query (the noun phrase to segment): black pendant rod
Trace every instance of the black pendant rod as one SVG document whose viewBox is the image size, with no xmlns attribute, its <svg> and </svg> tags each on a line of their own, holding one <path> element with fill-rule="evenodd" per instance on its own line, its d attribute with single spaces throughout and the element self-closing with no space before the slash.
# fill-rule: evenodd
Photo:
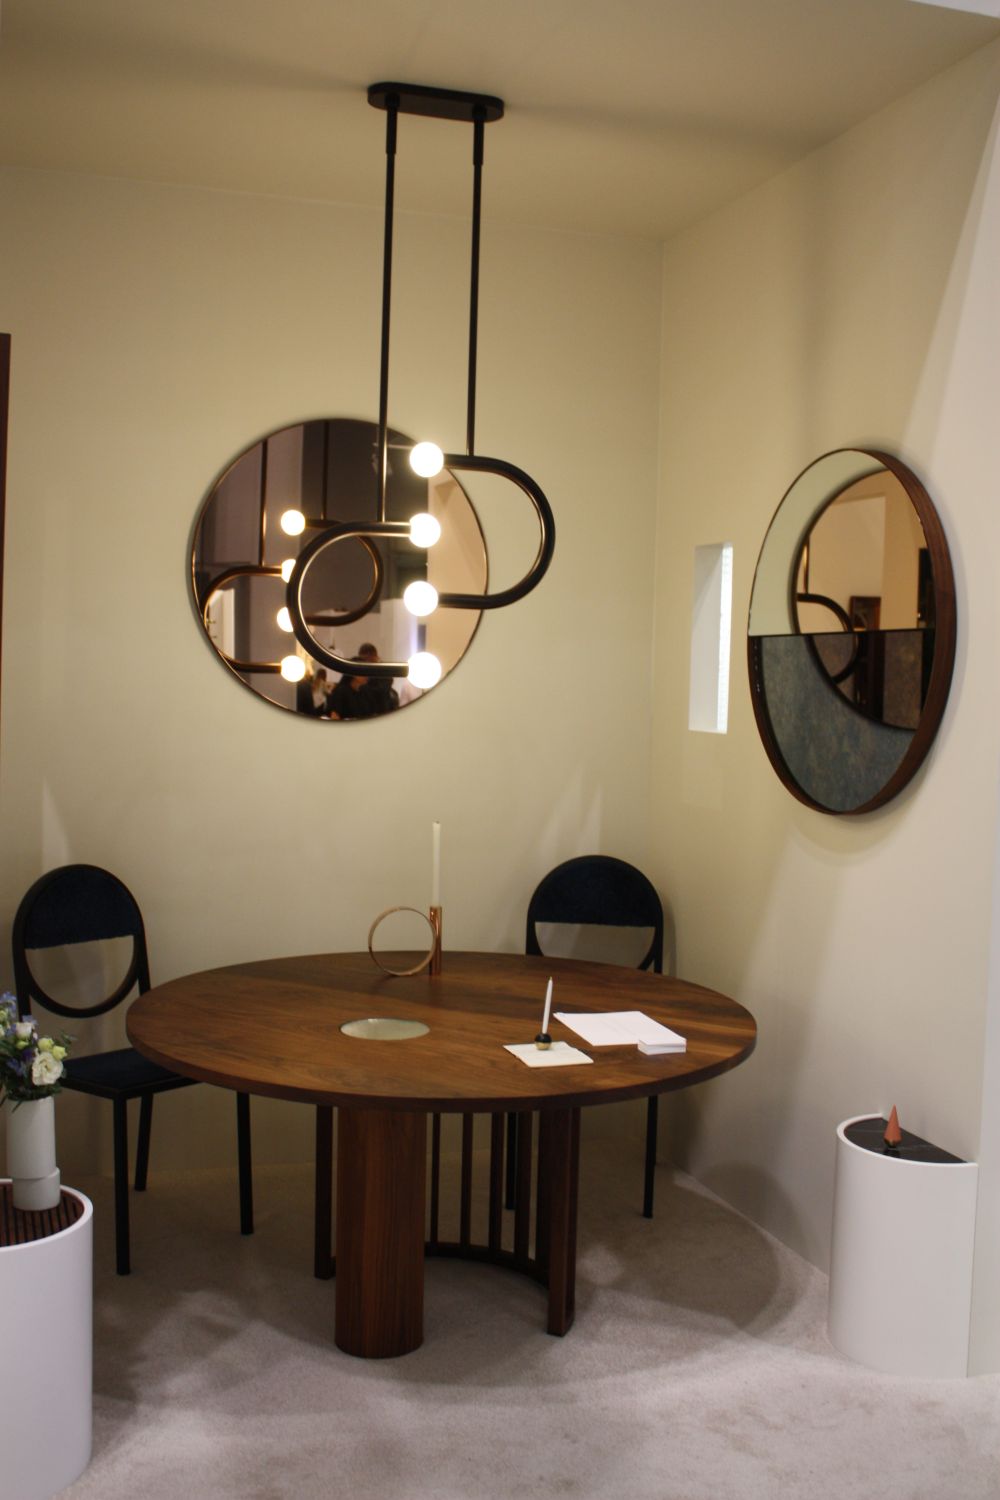
<svg viewBox="0 0 1000 1500">
<path fill-rule="evenodd" d="M 485 108 L 477 105 L 474 123 L 472 236 L 471 257 L 468 387 L 467 430 L 467 455 L 472 456 L 475 451 L 475 422 L 478 322 L 481 198 L 482 171 L 484 154 Z"/>
<path fill-rule="evenodd" d="M 380 523 L 386 520 L 386 496 L 388 469 L 388 435 L 387 420 L 393 220 L 395 161 L 398 109 L 399 104 L 398 95 L 389 95 L 386 102 L 386 178 L 384 236 L 380 391 L 379 412 L 377 492 L 377 515 Z"/>
<path fill-rule="evenodd" d="M 379 82 L 368 87 L 368 103 L 387 112 L 387 167 L 382 334 L 382 372 L 379 433 L 380 451 L 378 483 L 379 519 L 384 521 L 387 474 L 387 409 L 389 310 L 389 292 L 391 272 L 392 201 L 397 117 L 398 112 L 471 123 L 474 127 L 473 165 L 474 171 L 470 304 L 469 363 L 467 426 L 467 453 L 474 455 L 478 318 L 481 188 L 485 124 L 503 118 L 504 102 L 498 97 L 434 87 L 394 82 Z"/>
<path fill-rule="evenodd" d="M 330 441 L 330 424 L 328 420 L 323 424 L 322 473 L 321 495 L 322 501 L 322 517 L 324 521 L 328 519 L 328 504 Z"/>
</svg>

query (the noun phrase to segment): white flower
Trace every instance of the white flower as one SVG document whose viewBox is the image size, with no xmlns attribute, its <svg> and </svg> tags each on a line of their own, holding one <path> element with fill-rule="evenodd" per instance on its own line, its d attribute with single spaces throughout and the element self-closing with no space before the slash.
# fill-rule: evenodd
<svg viewBox="0 0 1000 1500">
<path fill-rule="evenodd" d="M 19 1021 L 15 1023 L 15 1035 L 17 1040 L 28 1041 L 32 1039 L 35 1034 L 35 1023 L 32 1019 L 25 1021 Z"/>
<path fill-rule="evenodd" d="M 32 1084 L 36 1086 L 49 1086 L 56 1083 L 63 1073 L 63 1064 L 47 1052 L 40 1052 L 32 1062 L 31 1075 Z"/>
</svg>

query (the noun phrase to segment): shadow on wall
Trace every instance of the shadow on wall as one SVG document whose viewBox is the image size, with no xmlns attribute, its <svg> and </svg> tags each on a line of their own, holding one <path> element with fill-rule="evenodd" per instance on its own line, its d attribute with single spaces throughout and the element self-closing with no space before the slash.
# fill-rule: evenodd
<svg viewBox="0 0 1000 1500">
<path fill-rule="evenodd" d="M 728 956 L 736 956 L 731 972 L 721 974 L 683 959 L 684 977 L 716 987 L 751 1006 L 760 1029 L 754 1053 L 742 1067 L 698 1087 L 663 1096 L 659 1136 L 659 1159 L 673 1161 L 818 1266 L 826 1266 L 834 1170 L 833 1131 L 839 1120 L 869 1102 L 856 1100 L 849 1067 L 858 1065 L 858 1012 L 818 1017 L 814 997 L 834 966 L 856 965 L 856 959 L 840 950 L 834 937 L 844 871 L 881 843 L 901 806 L 916 796 L 930 765 L 926 761 L 894 803 L 850 823 L 817 813 L 794 801 L 774 779 L 773 798 L 786 798 L 791 821 L 781 838 L 781 824 L 760 828 L 756 848 L 774 855 L 768 873 L 757 858 L 729 922 Z M 818 1196 L 829 1206 L 825 1220 L 819 1226 L 782 1185 L 796 1169 L 792 1161 L 806 1162 L 811 1181 L 806 1196 Z M 815 857 L 808 889 L 794 883 L 781 863 L 787 840 L 808 846 Z M 882 1029 L 892 1030 L 893 996 L 884 992 L 881 1005 L 866 1012 L 870 1029 L 868 1065 L 882 1056 Z M 824 1077 L 842 1076 L 841 1108 L 830 1115 Z M 825 1048 L 823 1079 L 815 1071 L 817 1029 L 838 1042 Z M 816 1105 L 803 1109 L 802 1100 L 815 1087 Z"/>
<path fill-rule="evenodd" d="M 766 1224 L 769 1231 L 785 1244 L 796 1247 L 809 1242 L 808 1228 L 803 1217 L 775 1175 L 761 1170 L 734 1153 L 699 1170 L 699 1180 L 727 1203 L 733 1203 L 756 1224 Z M 661 1155 L 668 1150 L 679 1158 L 697 1158 L 702 1135 L 710 1129 L 712 1110 L 711 1093 L 706 1089 L 684 1091 L 672 1098 L 666 1128 L 661 1123 Z M 757 1140 L 765 1136 L 777 1147 L 782 1137 L 784 1115 L 775 1108 L 762 1131 L 757 1132 Z M 833 1168 L 833 1147 L 827 1153 L 831 1175 Z"/>
</svg>

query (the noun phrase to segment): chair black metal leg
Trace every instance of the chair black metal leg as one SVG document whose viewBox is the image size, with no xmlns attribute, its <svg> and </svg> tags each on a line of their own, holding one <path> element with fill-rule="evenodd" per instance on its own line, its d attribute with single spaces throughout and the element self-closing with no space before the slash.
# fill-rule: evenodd
<svg viewBox="0 0 1000 1500">
<path fill-rule="evenodd" d="M 654 1182 L 657 1150 L 658 1118 L 658 1095 L 651 1095 L 648 1099 L 645 1162 L 643 1216 L 649 1219 L 653 1217 Z"/>
<path fill-rule="evenodd" d="M 116 1267 L 118 1275 L 130 1274 L 129 1221 L 128 1191 L 129 1187 L 127 1125 L 127 1101 L 117 1097 L 113 1102 L 114 1146 L 114 1176 Z"/>
<path fill-rule="evenodd" d="M 239 1190 L 240 1208 L 240 1230 L 242 1235 L 251 1235 L 254 1229 L 253 1216 L 253 1191 L 252 1176 L 250 1098 L 246 1093 L 236 1092 L 237 1118 Z"/>
<path fill-rule="evenodd" d="M 152 1113 L 154 1100 L 152 1094 L 145 1094 L 140 1101 L 140 1112 L 134 1184 L 136 1192 L 146 1190 L 150 1146 Z"/>
</svg>

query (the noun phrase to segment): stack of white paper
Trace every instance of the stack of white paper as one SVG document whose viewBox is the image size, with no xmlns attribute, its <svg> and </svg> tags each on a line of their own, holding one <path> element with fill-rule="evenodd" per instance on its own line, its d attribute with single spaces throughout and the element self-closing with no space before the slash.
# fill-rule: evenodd
<svg viewBox="0 0 1000 1500">
<path fill-rule="evenodd" d="M 637 1045 L 639 1050 L 648 1055 L 686 1051 L 686 1038 L 639 1011 L 604 1013 L 556 1013 L 556 1018 L 593 1046 L 626 1045 Z"/>
</svg>

